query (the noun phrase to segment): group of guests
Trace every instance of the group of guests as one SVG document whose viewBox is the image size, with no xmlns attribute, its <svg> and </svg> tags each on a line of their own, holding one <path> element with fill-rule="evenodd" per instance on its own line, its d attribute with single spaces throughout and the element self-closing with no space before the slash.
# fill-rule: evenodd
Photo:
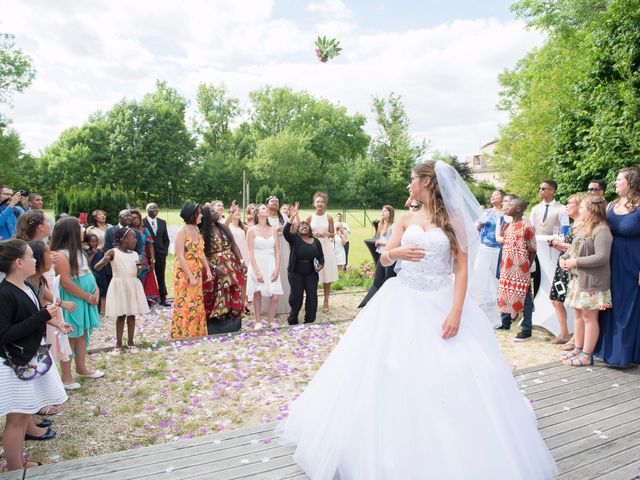
<svg viewBox="0 0 640 480">
<path fill-rule="evenodd" d="M 87 351 L 93 329 L 100 327 L 100 313 L 116 317 L 117 347 L 121 347 L 125 320 L 129 328 L 128 341 L 129 352 L 137 352 L 134 342 L 135 315 L 149 310 L 149 306 L 158 303 L 168 306 L 164 281 L 164 267 L 169 245 L 166 222 L 157 218 L 158 209 L 155 204 L 147 204 L 147 217 L 143 220 L 139 212 L 126 210 L 120 212 L 118 226 L 106 224 L 106 213 L 100 210 L 93 211 L 88 225 L 82 224 L 79 218 L 61 214 L 53 226 L 53 220 L 42 211 L 43 204 L 41 195 L 29 194 L 27 203 L 22 202 L 24 192 L 13 193 L 9 187 L 0 187 L 3 238 L 0 245 L 0 355 L 3 359 L 0 369 L 0 415 L 7 417 L 3 437 L 3 454 L 10 470 L 33 466 L 35 462 L 24 462 L 22 455 L 25 440 L 47 440 L 57 436 L 52 427 L 53 420 L 34 415 L 55 415 L 67 398 L 66 392 L 82 388 L 78 376 L 97 380 L 105 375 L 102 371 L 90 368 L 87 361 Z M 55 363 L 60 363 L 60 375 Z"/>
<path fill-rule="evenodd" d="M 289 325 L 299 324 L 298 317 L 304 300 L 305 308 L 304 323 L 315 322 L 318 307 L 317 286 L 322 282 L 324 296 L 323 311 L 328 312 L 331 284 L 338 280 L 338 264 L 335 243 L 337 235 L 344 250 L 344 266 L 348 247 L 348 225 L 336 221 L 326 212 L 328 197 L 325 192 L 317 192 L 313 197 L 315 212 L 302 221 L 299 217 L 299 203 L 280 206 L 277 196 L 269 197 L 264 204 L 251 204 L 246 208 L 244 221 L 239 207 L 233 202 L 226 218 L 223 202 L 216 200 L 203 206 L 193 203 L 186 203 L 179 212 L 186 224 L 177 231 L 174 246 L 176 258 L 174 269 L 174 307 L 171 338 L 181 338 L 236 331 L 241 328 L 243 315 L 250 312 L 249 307 L 253 307 L 256 328 L 263 328 L 263 315 L 266 315 L 266 324 L 273 326 L 276 314 L 286 314 Z"/>
<path fill-rule="evenodd" d="M 569 196 L 566 207 L 554 199 L 558 184 L 551 179 L 542 181 L 539 188 L 540 203 L 533 207 L 528 218 L 524 216 L 529 204 L 516 196 L 495 190 L 491 197 L 491 207 L 486 209 L 479 223 L 481 246 L 475 261 L 474 277 L 470 281 L 470 295 L 478 301 L 489 318 L 497 323 L 496 330 L 509 330 L 513 321 L 522 314 L 521 329 L 514 341 L 525 341 L 531 337 L 534 292 L 540 284 L 540 267 L 536 257 L 539 239 L 546 240 L 549 246 L 560 253 L 549 294 L 560 328 L 559 335 L 552 341 L 566 350 L 563 360 L 568 366 L 592 365 L 594 356 L 601 357 L 606 364 L 621 367 L 640 362 L 640 222 L 640 168 L 623 168 L 617 175 L 615 186 L 617 198 L 608 204 L 604 197 L 607 185 L 601 179 L 589 182 L 586 195 L 579 193 Z M 565 303 L 572 309 L 574 318 L 574 333 L 569 332 Z"/>
</svg>

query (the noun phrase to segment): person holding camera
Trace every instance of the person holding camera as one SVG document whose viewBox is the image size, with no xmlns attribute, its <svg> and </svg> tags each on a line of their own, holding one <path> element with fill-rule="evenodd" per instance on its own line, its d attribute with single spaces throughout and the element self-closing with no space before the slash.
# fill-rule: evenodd
<svg viewBox="0 0 640 480">
<path fill-rule="evenodd" d="M 318 273 L 324 266 L 324 256 L 322 246 L 319 240 L 313 236 L 311 226 L 306 222 L 299 222 L 299 204 L 290 206 L 290 213 L 291 223 L 287 222 L 284 227 L 283 232 L 284 237 L 291 246 L 291 251 L 288 262 L 288 277 L 291 288 L 289 302 L 291 309 L 288 319 L 289 325 L 297 325 L 299 312 L 302 306 L 303 296 L 306 292 L 305 313 L 304 323 L 314 323 L 316 316 L 318 303 L 317 292 L 319 277 Z"/>
<path fill-rule="evenodd" d="M 24 194 L 28 195 L 28 192 L 24 191 L 19 191 L 14 194 L 10 186 L 0 186 L 0 241 L 9 239 L 16 234 L 17 218 L 25 211 L 18 205 L 20 204 Z"/>
</svg>

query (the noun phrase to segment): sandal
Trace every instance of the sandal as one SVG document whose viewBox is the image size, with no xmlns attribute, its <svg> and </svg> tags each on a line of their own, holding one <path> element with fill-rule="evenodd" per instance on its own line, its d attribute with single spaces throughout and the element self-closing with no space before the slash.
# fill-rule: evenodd
<svg viewBox="0 0 640 480">
<path fill-rule="evenodd" d="M 43 463 L 35 461 L 24 461 L 23 464 L 23 468 L 25 469 L 38 467 L 43 465 Z"/>
<path fill-rule="evenodd" d="M 42 408 L 37 412 L 39 416 L 40 415 L 46 416 L 49 415 L 55 415 L 59 413 L 61 407 L 54 405 L 51 406 L 47 406 Z"/>
<path fill-rule="evenodd" d="M 582 349 L 580 348 L 575 347 L 568 353 L 562 355 L 563 360 L 568 360 L 578 356 L 582 353 Z"/>
<path fill-rule="evenodd" d="M 134 345 L 127 347 L 128 352 L 131 353 L 136 354 L 134 353 L 139 353 L 139 349 Z"/>
<path fill-rule="evenodd" d="M 576 366 L 580 367 L 585 366 L 593 366 L 594 364 L 593 354 L 589 354 L 582 351 L 579 355 L 575 356 L 576 357 L 569 358 L 563 361 L 564 364 L 570 366 Z M 584 363 L 585 359 L 587 360 L 587 363 Z"/>
<path fill-rule="evenodd" d="M 566 351 L 570 351 L 574 349 L 575 347 L 576 346 L 572 343 L 566 343 L 562 348 L 562 350 Z"/>
<path fill-rule="evenodd" d="M 564 338 L 559 336 L 555 337 L 551 342 L 552 344 L 557 345 L 563 345 L 567 343 L 572 337 L 571 335 L 569 336 Z"/>
</svg>

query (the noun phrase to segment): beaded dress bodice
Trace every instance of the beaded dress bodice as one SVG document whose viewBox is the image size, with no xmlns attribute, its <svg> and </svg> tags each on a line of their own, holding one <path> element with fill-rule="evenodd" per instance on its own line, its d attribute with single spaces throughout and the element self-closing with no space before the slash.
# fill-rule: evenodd
<svg viewBox="0 0 640 480">
<path fill-rule="evenodd" d="M 412 288 L 427 291 L 438 290 L 452 283 L 450 242 L 448 238 L 440 228 L 432 228 L 425 231 L 418 225 L 410 225 L 403 234 L 401 241 L 401 246 L 412 245 L 418 245 L 423 247 L 427 253 L 420 262 L 402 261 L 398 277 L 403 283 Z"/>
</svg>

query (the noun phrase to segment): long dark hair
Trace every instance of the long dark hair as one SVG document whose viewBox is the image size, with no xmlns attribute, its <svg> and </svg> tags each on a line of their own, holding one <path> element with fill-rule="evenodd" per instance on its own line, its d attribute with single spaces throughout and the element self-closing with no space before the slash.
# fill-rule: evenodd
<svg viewBox="0 0 640 480">
<path fill-rule="evenodd" d="M 67 249 L 69 253 L 69 257 L 70 271 L 72 276 L 77 276 L 79 272 L 78 254 L 82 252 L 81 235 L 81 226 L 77 217 L 64 217 L 58 220 L 53 231 L 50 246 L 51 250 L 56 250 Z"/>
<path fill-rule="evenodd" d="M 36 262 L 35 269 L 37 275 L 40 275 L 40 285 L 32 285 L 38 289 L 43 285 L 48 288 L 48 283 L 44 275 L 44 259 L 45 253 L 48 247 L 44 242 L 37 240 L 33 240 L 27 243 L 32 248 L 33 256 Z"/>
<path fill-rule="evenodd" d="M 199 226 L 200 231 L 203 237 L 205 254 L 208 258 L 214 255 L 214 244 L 213 225 L 217 227 L 221 234 L 222 239 L 231 245 L 235 243 L 234 238 L 228 226 L 219 221 L 214 221 L 210 206 L 204 206 L 202 209 L 202 214 L 203 216 L 202 221 Z"/>
</svg>

